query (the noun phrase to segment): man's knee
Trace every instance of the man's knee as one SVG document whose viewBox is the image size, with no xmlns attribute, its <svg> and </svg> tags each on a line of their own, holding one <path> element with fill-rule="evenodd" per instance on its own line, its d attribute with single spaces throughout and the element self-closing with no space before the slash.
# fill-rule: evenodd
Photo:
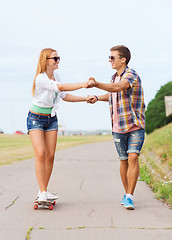
<svg viewBox="0 0 172 240">
<path fill-rule="evenodd" d="M 129 153 L 128 158 L 129 163 L 131 161 L 138 161 L 138 158 L 140 156 L 136 153 Z"/>
</svg>

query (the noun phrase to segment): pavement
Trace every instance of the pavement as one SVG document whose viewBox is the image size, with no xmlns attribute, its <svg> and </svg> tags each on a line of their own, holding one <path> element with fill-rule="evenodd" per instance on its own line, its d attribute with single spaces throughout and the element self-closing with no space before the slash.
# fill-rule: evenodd
<svg viewBox="0 0 172 240">
<path fill-rule="evenodd" d="M 119 160 L 113 142 L 104 142 L 81 145 L 56 152 L 55 163 L 53 172 L 49 186 L 50 191 L 56 193 L 59 197 L 57 204 L 53 210 L 33 210 L 33 203 L 38 191 L 38 187 L 35 175 L 35 160 L 31 159 L 0 167 L 0 240 L 25 240 L 30 238 L 32 240 L 52 240 L 56 239 L 65 240 L 109 240 L 113 239 L 121 240 L 125 239 L 129 240 L 133 240 L 137 239 L 142 240 L 172 240 L 172 210 L 162 202 L 154 198 L 152 191 L 144 182 L 138 181 L 134 197 L 135 210 L 126 210 L 120 203 L 123 196 L 124 192 L 119 173 Z"/>
</svg>

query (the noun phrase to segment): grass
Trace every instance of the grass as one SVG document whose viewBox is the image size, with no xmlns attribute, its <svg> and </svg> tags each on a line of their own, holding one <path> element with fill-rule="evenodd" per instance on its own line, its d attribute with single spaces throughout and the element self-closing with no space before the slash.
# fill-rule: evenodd
<svg viewBox="0 0 172 240">
<path fill-rule="evenodd" d="M 26 240 L 32 239 L 30 237 L 30 234 L 33 229 L 33 227 L 32 227 L 28 229 L 26 236 Z"/>
<path fill-rule="evenodd" d="M 149 151 L 153 151 L 154 153 L 158 155 L 161 160 L 162 163 L 166 163 L 168 166 L 168 167 L 172 169 L 172 123 L 169 124 L 161 128 L 156 130 L 152 133 L 147 136 L 146 139 L 145 143 L 146 143 L 144 148 L 143 146 L 143 152 Z"/>
<path fill-rule="evenodd" d="M 34 157 L 34 153 L 30 139 L 28 135 L 24 135 L 6 134 L 1 134 L 0 137 L 0 165 L 9 164 L 19 161 L 32 158 Z M 56 149 L 57 151 L 62 149 L 71 147 L 76 146 L 82 144 L 97 142 L 104 141 L 108 141 L 112 140 L 112 136 L 110 135 L 80 135 L 76 136 L 58 136 L 57 141 L 57 147 Z"/>
<path fill-rule="evenodd" d="M 157 198 L 162 200 L 172 206 L 172 181 L 171 177 L 172 165 L 172 123 L 171 123 L 161 128 L 156 130 L 152 133 L 146 136 L 145 142 L 141 153 L 140 160 L 140 180 L 145 181 L 151 188 L 155 194 Z"/>
<path fill-rule="evenodd" d="M 172 181 L 169 181 L 165 182 L 159 179 L 157 179 L 155 172 L 152 172 L 148 167 L 146 163 L 142 162 L 140 164 L 140 181 L 144 181 L 150 186 L 152 190 L 155 194 L 157 198 L 162 200 L 167 203 L 168 203 L 169 206 L 172 207 Z"/>
</svg>

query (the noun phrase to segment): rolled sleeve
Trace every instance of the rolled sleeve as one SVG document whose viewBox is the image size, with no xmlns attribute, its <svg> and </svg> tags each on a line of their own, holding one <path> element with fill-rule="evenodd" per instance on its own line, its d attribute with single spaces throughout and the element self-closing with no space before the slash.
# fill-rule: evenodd
<svg viewBox="0 0 172 240">
<path fill-rule="evenodd" d="M 57 81 L 51 80 L 50 79 L 41 77 L 38 75 L 38 77 L 36 79 L 36 85 L 40 88 L 45 89 L 59 93 L 60 93 L 60 90 L 58 88 L 57 83 L 58 85 Z"/>
<path fill-rule="evenodd" d="M 66 92 L 60 92 L 60 98 L 63 99 L 66 97 Z"/>
</svg>

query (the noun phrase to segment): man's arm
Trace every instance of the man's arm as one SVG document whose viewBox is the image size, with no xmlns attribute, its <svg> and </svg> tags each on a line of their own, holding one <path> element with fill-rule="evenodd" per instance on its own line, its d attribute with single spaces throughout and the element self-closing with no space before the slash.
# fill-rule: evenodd
<svg viewBox="0 0 172 240">
<path fill-rule="evenodd" d="M 91 103 L 92 104 L 98 101 L 108 101 L 109 97 L 109 96 L 108 92 L 107 94 L 98 96 L 92 95 L 88 95 L 87 98 L 87 103 Z"/>
<path fill-rule="evenodd" d="M 109 94 L 108 93 L 104 95 L 97 96 L 99 102 L 100 101 L 109 101 Z"/>
<path fill-rule="evenodd" d="M 123 80 L 118 83 L 102 83 L 95 81 L 95 85 L 94 86 L 100 89 L 105 90 L 109 92 L 120 92 L 120 91 L 128 89 L 130 86 L 129 82 L 128 81 L 124 79 L 125 80 Z"/>
</svg>

